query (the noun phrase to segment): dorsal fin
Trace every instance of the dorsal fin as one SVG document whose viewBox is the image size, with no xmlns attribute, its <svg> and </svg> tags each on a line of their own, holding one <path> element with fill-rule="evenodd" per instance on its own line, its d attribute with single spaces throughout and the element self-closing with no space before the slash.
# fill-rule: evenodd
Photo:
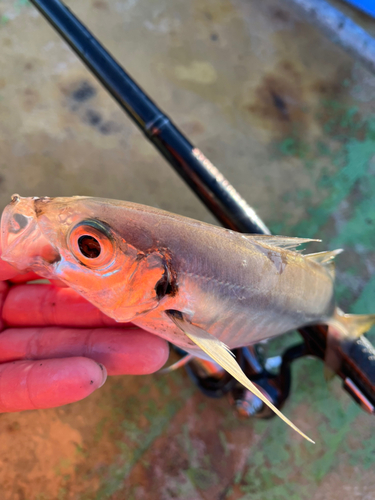
<svg viewBox="0 0 375 500">
<path fill-rule="evenodd" d="M 337 250 L 330 251 L 326 251 L 315 253 L 310 254 L 306 254 L 304 257 L 306 258 L 322 265 L 326 265 L 333 261 L 335 257 L 339 254 L 343 252 L 343 249 L 335 249 Z"/>
<path fill-rule="evenodd" d="M 343 249 L 338 249 L 331 251 L 327 251 L 315 253 L 304 255 L 305 258 L 313 261 L 325 267 L 333 279 L 335 278 L 335 262 L 334 260 L 337 255 L 343 252 Z"/>
<path fill-rule="evenodd" d="M 296 248 L 304 243 L 314 242 L 320 242 L 322 241 L 317 239 L 303 238 L 283 236 L 264 235 L 252 234 L 248 234 L 245 236 L 256 241 L 263 244 L 278 248 L 297 251 Z"/>
</svg>

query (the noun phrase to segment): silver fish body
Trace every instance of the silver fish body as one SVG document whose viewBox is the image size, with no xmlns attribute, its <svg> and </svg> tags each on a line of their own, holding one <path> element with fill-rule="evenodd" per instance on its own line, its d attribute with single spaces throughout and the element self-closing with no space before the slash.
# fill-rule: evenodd
<svg viewBox="0 0 375 500">
<path fill-rule="evenodd" d="M 2 229 L 4 258 L 18 266 L 34 270 L 47 277 L 59 278 L 77 290 L 99 307 L 102 311 L 120 321 L 131 321 L 191 352 L 201 352 L 191 340 L 183 334 L 165 314 L 166 309 L 182 311 L 188 319 L 232 348 L 250 344 L 308 324 L 323 323 L 334 314 L 333 276 L 327 268 L 297 252 L 277 247 L 278 238 L 245 235 L 152 208 L 128 202 L 82 197 L 69 198 L 20 198 L 8 206 L 3 215 Z M 65 252 L 71 228 L 85 219 L 103 222 L 126 246 L 125 252 L 131 248 L 133 259 L 154 254 L 162 255 L 169 281 L 169 289 L 159 295 L 152 306 L 141 307 L 133 317 L 120 307 L 114 311 L 111 303 L 107 304 L 104 281 L 102 295 L 93 297 L 90 289 L 85 290 L 84 284 L 72 281 L 64 274 L 68 262 L 70 266 L 82 264 Z M 42 235 L 61 257 L 60 261 L 51 263 L 36 261 L 25 247 L 25 242 Z M 18 253 L 9 247 L 9 229 L 16 213 L 28 215 L 29 234 L 21 233 L 17 239 Z M 158 283 L 150 283 L 156 288 Z"/>
<path fill-rule="evenodd" d="M 157 248 L 165 248 L 170 257 L 170 269 L 174 279 L 175 293 L 164 297 L 157 308 L 134 320 L 137 325 L 158 334 L 188 350 L 196 350 L 196 346 L 178 331 L 172 330 L 170 322 L 166 321 L 164 311 L 170 309 L 180 311 L 193 322 L 232 348 L 250 344 L 310 324 L 324 323 L 334 315 L 335 306 L 332 274 L 327 269 L 297 252 L 271 246 L 263 242 L 261 237 L 242 234 L 179 217 L 165 219 L 163 213 L 140 213 L 132 207 L 132 221 L 140 218 L 145 232 L 152 235 L 155 230 L 158 238 L 152 243 Z M 128 235 L 132 232 L 127 226 L 123 231 Z M 152 247 L 141 249 L 147 253 Z"/>
</svg>

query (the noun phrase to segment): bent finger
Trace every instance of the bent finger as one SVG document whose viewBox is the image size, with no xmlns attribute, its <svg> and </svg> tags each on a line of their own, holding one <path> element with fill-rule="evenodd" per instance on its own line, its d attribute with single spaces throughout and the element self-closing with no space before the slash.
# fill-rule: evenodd
<svg viewBox="0 0 375 500">
<path fill-rule="evenodd" d="M 73 356 L 84 356 L 104 365 L 109 375 L 117 375 L 130 374 L 137 375 L 153 373 L 162 367 L 168 359 L 169 349 L 167 341 L 138 328 L 123 328 L 76 329 L 53 327 L 43 328 L 10 328 L 0 334 L 0 363 L 24 359 L 66 358 Z"/>
<path fill-rule="evenodd" d="M 21 361 L 0 365 L 0 412 L 11 412 L 34 409 L 50 408 L 60 406 L 80 400 L 88 396 L 95 390 L 103 385 L 106 379 L 106 370 L 90 359 L 76 357 L 63 359 L 52 359 L 40 361 Z"/>
<path fill-rule="evenodd" d="M 19 283 L 25 283 L 29 281 L 31 281 L 43 279 L 42 277 L 38 275 L 34 272 L 30 271 L 30 272 L 21 273 L 16 275 L 16 276 L 9 278 L 9 281 L 16 284 Z"/>
<path fill-rule="evenodd" d="M 0 258 L 0 281 L 4 281 L 13 278 L 19 274 L 21 272 Z M 0 252 L 1 254 L 1 249 Z"/>
<path fill-rule="evenodd" d="M 9 286 L 6 281 L 2 282 L 0 280 L 0 331 L 4 330 L 5 325 L 5 321 L 3 320 L 2 313 L 3 307 L 5 303 L 6 299 L 9 290 Z"/>
<path fill-rule="evenodd" d="M 31 284 L 15 286 L 10 289 L 5 301 L 3 308 L 3 319 L 8 326 L 46 326 L 85 327 L 118 326 L 120 324 L 107 316 L 73 290 L 69 288 L 63 288 L 50 285 Z"/>
</svg>

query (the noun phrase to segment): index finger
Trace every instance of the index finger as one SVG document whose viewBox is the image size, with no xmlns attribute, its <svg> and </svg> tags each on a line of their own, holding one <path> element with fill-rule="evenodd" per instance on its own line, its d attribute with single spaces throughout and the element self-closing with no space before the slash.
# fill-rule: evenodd
<svg viewBox="0 0 375 500">
<path fill-rule="evenodd" d="M 3 281 L 11 279 L 18 275 L 23 273 L 23 271 L 17 269 L 1 258 L 2 253 L 1 244 L 1 237 L 0 239 L 0 281 Z"/>
<path fill-rule="evenodd" d="M 11 280 L 16 283 L 19 282 L 23 282 L 35 280 L 42 278 L 33 272 L 29 272 L 26 270 L 21 270 L 16 268 L 1 258 L 2 253 L 1 244 L 1 237 L 0 240 L 0 281 Z"/>
<path fill-rule="evenodd" d="M 3 281 L 11 279 L 20 274 L 22 274 L 23 273 L 12 266 L 8 263 L 1 259 L 1 249 L 0 251 L 0 281 Z"/>
</svg>

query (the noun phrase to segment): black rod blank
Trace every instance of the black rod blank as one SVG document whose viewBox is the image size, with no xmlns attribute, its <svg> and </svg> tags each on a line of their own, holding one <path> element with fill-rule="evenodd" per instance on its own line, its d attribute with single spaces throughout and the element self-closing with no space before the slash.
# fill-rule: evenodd
<svg viewBox="0 0 375 500">
<path fill-rule="evenodd" d="M 66 6 L 58 0 L 30 0 L 69 45 L 141 130 L 179 174 L 184 179 L 220 222 L 225 226 L 238 231 L 250 233 L 269 233 L 268 229 L 254 211 L 207 158 L 198 149 L 194 147 L 170 120 L 155 104 Z"/>
</svg>

